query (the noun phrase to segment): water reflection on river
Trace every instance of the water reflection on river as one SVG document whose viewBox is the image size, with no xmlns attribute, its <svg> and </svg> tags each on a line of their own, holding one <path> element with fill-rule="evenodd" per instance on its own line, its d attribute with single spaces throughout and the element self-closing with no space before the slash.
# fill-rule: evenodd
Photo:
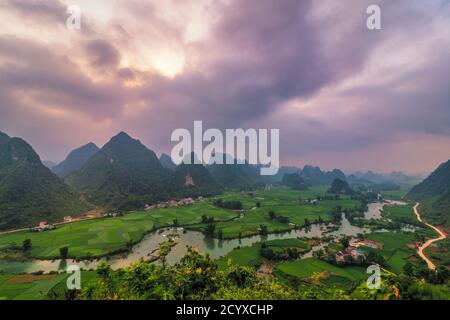
<svg viewBox="0 0 450 320">
<path fill-rule="evenodd" d="M 188 245 L 203 253 L 207 253 L 213 258 L 218 258 L 224 256 L 235 248 L 245 246 L 250 246 L 263 240 L 288 239 L 301 237 L 306 238 L 310 238 L 326 236 L 339 236 L 343 235 L 354 236 L 360 233 L 366 233 L 371 230 L 351 225 L 343 214 L 341 226 L 335 231 L 327 230 L 327 226 L 315 224 L 306 229 L 294 230 L 284 233 L 272 234 L 265 236 L 257 235 L 240 239 L 222 240 L 207 238 L 200 232 L 177 229 L 168 229 L 161 232 L 154 232 L 145 236 L 142 241 L 135 245 L 129 254 L 110 257 L 107 261 L 113 269 L 123 268 L 131 264 L 131 263 L 149 259 L 151 253 L 157 249 L 160 243 L 167 241 L 169 237 L 173 237 L 177 245 L 173 247 L 167 258 L 167 262 L 170 264 L 176 263 L 187 251 Z M 52 261 L 46 260 L 34 260 L 26 262 L 14 262 L 0 261 L 0 270 L 7 272 L 23 272 L 50 271 L 65 270 L 66 266 L 72 264 L 76 264 L 85 269 L 95 269 L 100 261 L 82 261 L 78 262 L 70 260 L 65 261 L 57 260 Z M 381 203 L 371 203 L 365 215 L 365 219 L 377 218 L 380 214 L 383 204 Z"/>
</svg>

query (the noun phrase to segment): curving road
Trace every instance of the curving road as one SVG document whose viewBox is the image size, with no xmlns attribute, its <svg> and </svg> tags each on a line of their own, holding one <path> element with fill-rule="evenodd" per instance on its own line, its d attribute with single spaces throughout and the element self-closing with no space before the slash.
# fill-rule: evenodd
<svg viewBox="0 0 450 320">
<path fill-rule="evenodd" d="M 437 238 L 431 239 L 426 241 L 423 245 L 419 247 L 417 251 L 419 255 L 427 264 L 429 269 L 434 270 L 436 267 L 432 261 L 424 254 L 424 250 L 429 247 L 432 243 L 446 239 L 446 237 L 445 233 L 436 227 L 428 223 L 423 221 L 417 208 L 421 204 L 417 203 L 416 204 L 413 208 L 418 221 L 435 230 L 440 236 Z"/>
</svg>

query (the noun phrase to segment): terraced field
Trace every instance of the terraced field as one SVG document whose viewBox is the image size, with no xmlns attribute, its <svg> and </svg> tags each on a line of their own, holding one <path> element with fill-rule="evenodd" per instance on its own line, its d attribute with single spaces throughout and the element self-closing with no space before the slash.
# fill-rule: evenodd
<svg viewBox="0 0 450 320">
<path fill-rule="evenodd" d="M 67 275 L 0 275 L 0 298 L 11 300 L 42 300 L 47 298 L 46 296 L 50 289 L 57 285 L 59 283 L 66 279 Z"/>
<path fill-rule="evenodd" d="M 12 274 L 0 274 L 0 299 L 15 300 L 37 300 L 60 299 L 64 299 L 67 288 L 66 280 L 67 281 L 68 274 L 64 273 L 60 274 L 39 275 L 27 274 L 18 275 Z M 81 287 L 85 286 L 96 279 L 98 276 L 96 272 L 88 271 L 83 271 L 81 274 Z"/>
<path fill-rule="evenodd" d="M 281 263 L 277 264 L 274 269 L 274 274 L 282 281 L 292 281 L 296 282 L 301 281 L 316 282 L 320 284 L 336 285 L 334 286 L 347 289 L 352 285 L 356 285 L 368 278 L 365 268 L 356 266 L 339 267 L 318 259 L 312 258 L 299 260 Z"/>
</svg>

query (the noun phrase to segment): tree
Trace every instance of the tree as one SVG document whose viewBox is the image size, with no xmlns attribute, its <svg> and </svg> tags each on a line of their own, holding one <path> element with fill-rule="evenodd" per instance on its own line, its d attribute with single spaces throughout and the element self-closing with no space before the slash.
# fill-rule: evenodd
<svg viewBox="0 0 450 320">
<path fill-rule="evenodd" d="M 274 211 L 270 211 L 268 212 L 269 218 L 270 220 L 274 220 L 276 216 L 275 212 Z"/>
<path fill-rule="evenodd" d="M 350 245 L 349 244 L 350 238 L 347 236 L 345 236 L 341 238 L 340 241 L 343 247 L 346 248 Z"/>
<path fill-rule="evenodd" d="M 69 251 L 69 248 L 67 247 L 63 247 L 59 249 L 61 258 L 63 259 L 67 259 Z"/>
<path fill-rule="evenodd" d="M 271 248 L 265 247 L 266 248 L 261 248 L 260 252 L 261 256 L 269 260 L 273 260 L 275 259 L 275 255 L 273 250 Z"/>
<path fill-rule="evenodd" d="M 207 224 L 207 225 L 204 230 L 205 235 L 210 236 L 210 237 L 214 236 L 214 234 L 216 226 L 214 223 L 211 223 Z"/>
<path fill-rule="evenodd" d="M 218 236 L 217 234 L 219 240 L 223 240 L 223 230 L 219 230 L 218 232 Z"/>
<path fill-rule="evenodd" d="M 256 207 L 259 208 L 261 207 L 261 203 L 260 202 L 256 202 Z"/>
<path fill-rule="evenodd" d="M 266 235 L 268 234 L 268 230 L 267 225 L 261 224 L 260 227 L 260 234 L 262 235 Z"/>
<path fill-rule="evenodd" d="M 450 272 L 445 266 L 441 265 L 439 265 L 436 270 L 435 275 L 435 283 L 440 284 L 445 283 L 450 277 Z"/>
<path fill-rule="evenodd" d="M 178 220 L 176 217 L 174 220 L 173 218 L 173 223 L 174 227 L 178 227 Z"/>
<path fill-rule="evenodd" d="M 98 275 L 100 275 L 101 278 L 106 281 L 110 276 L 111 270 L 112 272 L 111 268 L 106 262 L 102 261 L 98 266 L 96 271 Z"/>
<path fill-rule="evenodd" d="M 369 263 L 373 263 L 381 265 L 385 265 L 386 263 L 386 262 L 383 256 L 379 254 L 373 250 L 370 250 L 368 254 L 367 255 L 367 259 Z"/>
<path fill-rule="evenodd" d="M 31 249 L 32 245 L 32 243 L 31 239 L 28 239 L 24 240 L 22 244 L 22 248 L 23 252 L 27 252 Z"/>
<path fill-rule="evenodd" d="M 414 267 L 412 263 L 408 261 L 403 267 L 403 271 L 405 275 L 412 276 L 413 276 L 414 271 Z"/>
<path fill-rule="evenodd" d="M 279 216 L 276 218 L 278 222 L 285 224 L 286 224 L 290 222 L 289 218 L 283 216 Z"/>
</svg>

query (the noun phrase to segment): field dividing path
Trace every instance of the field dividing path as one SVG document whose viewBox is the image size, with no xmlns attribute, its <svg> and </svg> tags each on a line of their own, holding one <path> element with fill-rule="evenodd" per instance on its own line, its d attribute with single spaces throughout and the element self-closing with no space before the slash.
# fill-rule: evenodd
<svg viewBox="0 0 450 320">
<path fill-rule="evenodd" d="M 436 267 L 432 261 L 424 254 L 424 250 L 430 246 L 432 244 L 438 241 L 440 241 L 446 239 L 446 237 L 445 233 L 436 227 L 428 223 L 423 221 L 417 208 L 418 208 L 420 204 L 416 202 L 416 204 L 413 208 L 418 221 L 435 230 L 439 235 L 439 236 L 440 237 L 427 240 L 423 245 L 419 247 L 417 253 L 418 251 L 419 256 L 427 263 L 429 269 L 434 270 Z"/>
</svg>

